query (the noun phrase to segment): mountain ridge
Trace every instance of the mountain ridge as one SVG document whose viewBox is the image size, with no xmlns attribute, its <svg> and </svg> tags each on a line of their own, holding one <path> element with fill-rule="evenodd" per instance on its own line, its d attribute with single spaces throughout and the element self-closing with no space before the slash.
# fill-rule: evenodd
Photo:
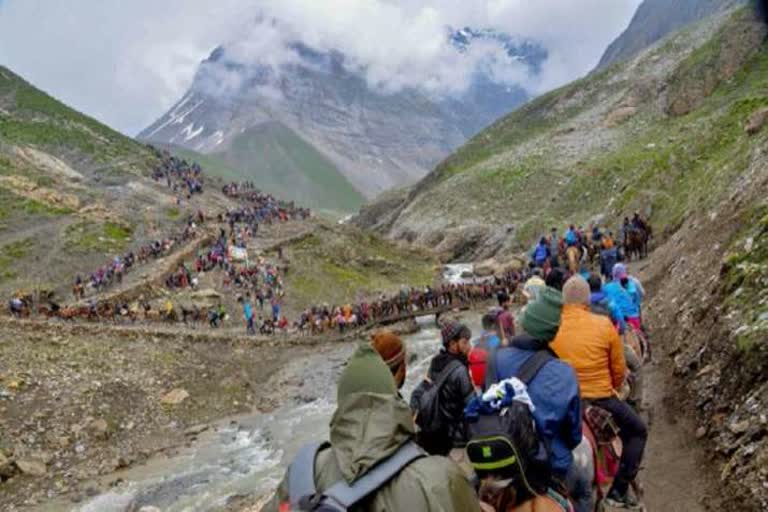
<svg viewBox="0 0 768 512">
<path fill-rule="evenodd" d="M 205 153 L 225 150 L 239 133 L 254 126 L 273 121 L 283 124 L 311 145 L 335 166 L 355 188 L 370 198 L 387 189 L 414 182 L 442 158 L 483 127 L 527 98 L 524 89 L 498 83 L 482 73 L 478 74 L 464 95 L 436 98 L 413 88 L 388 93 L 372 88 L 362 75 L 349 69 L 342 52 L 319 52 L 298 42 L 290 46 L 299 62 L 284 66 L 279 73 L 256 62 L 247 64 L 230 57 L 225 46 L 218 46 L 201 65 L 190 89 L 169 112 L 139 134 L 140 139 L 152 142 L 176 144 Z M 452 34 L 463 39 L 454 41 L 457 53 L 465 51 L 477 40 L 489 40 L 503 48 L 510 55 L 519 50 L 521 62 L 533 72 L 547 56 L 546 51 L 527 40 L 522 41 L 491 31 L 471 31 L 467 28 Z M 252 167 L 256 163 L 240 161 L 241 166 Z M 445 38 L 450 45 L 450 31 Z"/>
</svg>

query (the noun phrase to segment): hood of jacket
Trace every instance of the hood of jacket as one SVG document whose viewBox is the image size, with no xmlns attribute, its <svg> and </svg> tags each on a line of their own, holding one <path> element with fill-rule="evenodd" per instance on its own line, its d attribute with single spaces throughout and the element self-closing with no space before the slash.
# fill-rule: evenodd
<svg viewBox="0 0 768 512">
<path fill-rule="evenodd" d="M 415 427 L 409 406 L 399 396 L 390 370 L 370 344 L 362 344 L 352 356 L 340 378 L 337 393 L 338 404 L 330 426 L 330 440 L 337 465 L 347 483 L 356 481 L 378 463 L 393 454 L 401 446 L 415 435 Z"/>
</svg>

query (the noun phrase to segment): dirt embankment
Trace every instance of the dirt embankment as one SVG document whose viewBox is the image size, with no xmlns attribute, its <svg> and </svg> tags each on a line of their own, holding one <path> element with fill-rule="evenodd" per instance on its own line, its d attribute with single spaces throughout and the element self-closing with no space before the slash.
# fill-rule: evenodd
<svg viewBox="0 0 768 512">
<path fill-rule="evenodd" d="M 768 187 L 768 171 L 764 149 L 753 153 L 750 167 L 739 180 L 731 185 L 731 193 L 712 210 L 687 219 L 676 233 L 653 253 L 644 272 L 652 298 L 648 308 L 649 324 L 654 326 L 653 339 L 658 354 L 676 375 L 666 392 L 680 417 L 694 415 L 697 424 L 688 434 L 712 455 L 708 464 L 716 469 L 719 479 L 709 493 L 724 498 L 720 510 L 768 510 L 768 347 L 765 342 L 768 323 L 768 261 L 765 257 L 768 252 L 768 207 L 764 195 Z"/>
<path fill-rule="evenodd" d="M 103 333 L 69 331 L 43 325 L 23 325 L 2 323 L 0 329 L 0 509 L 10 511 L 59 497 L 79 500 L 97 490 L 87 483 L 97 476 L 111 473 L 187 443 L 210 421 L 255 409 L 270 410 L 275 402 L 262 384 L 289 359 L 299 357 L 310 348 L 294 347 L 286 351 L 272 343 L 261 346 L 237 340 L 216 339 L 208 341 L 164 336 L 161 340 L 148 330 L 107 331 Z"/>
</svg>

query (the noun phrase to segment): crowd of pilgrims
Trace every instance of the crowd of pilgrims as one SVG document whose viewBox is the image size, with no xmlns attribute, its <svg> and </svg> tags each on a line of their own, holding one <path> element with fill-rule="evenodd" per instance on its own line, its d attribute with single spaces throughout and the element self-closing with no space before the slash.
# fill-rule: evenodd
<svg viewBox="0 0 768 512">
<path fill-rule="evenodd" d="M 189 163 L 185 159 L 174 156 L 168 151 L 149 146 L 159 160 L 159 163 L 153 168 L 152 178 L 157 182 L 165 182 L 168 188 L 172 190 L 175 194 L 181 194 L 186 195 L 187 199 L 191 199 L 194 194 L 202 194 L 204 185 L 203 170 L 200 165 L 195 162 Z"/>
<path fill-rule="evenodd" d="M 89 291 L 96 293 L 104 291 L 113 285 L 122 283 L 124 276 L 136 267 L 152 260 L 162 258 L 173 252 L 180 245 L 195 238 L 199 230 L 199 226 L 205 222 L 205 217 L 202 211 L 198 211 L 196 215 L 190 215 L 183 229 L 169 236 L 146 243 L 136 250 L 131 250 L 122 255 L 115 256 L 109 261 L 84 277 L 79 274 L 75 277 L 73 288 L 73 294 L 76 300 L 84 299 Z"/>
<path fill-rule="evenodd" d="M 492 300 L 500 293 L 509 294 L 514 293 L 521 278 L 520 274 L 515 271 L 480 282 L 466 283 L 448 283 L 420 288 L 403 287 L 398 293 L 392 296 L 381 295 L 378 299 L 351 304 L 331 306 L 326 305 L 310 307 L 302 312 L 294 325 L 301 333 L 318 334 L 336 330 L 341 334 L 347 330 L 398 320 L 416 313 L 436 311 L 463 307 Z"/>
</svg>

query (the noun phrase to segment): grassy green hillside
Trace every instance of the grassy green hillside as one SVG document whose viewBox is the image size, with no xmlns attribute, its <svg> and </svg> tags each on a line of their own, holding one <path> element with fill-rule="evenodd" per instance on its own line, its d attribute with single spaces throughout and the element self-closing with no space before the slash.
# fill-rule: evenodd
<svg viewBox="0 0 768 512">
<path fill-rule="evenodd" d="M 262 189 L 313 207 L 345 211 L 353 211 L 363 203 L 363 197 L 336 168 L 332 163 L 311 145 L 282 124 L 276 123 L 267 123 L 258 127 L 247 130 L 236 138 L 226 152 L 213 155 L 221 158 L 229 167 L 240 170 L 239 176 L 256 181 Z"/>
<path fill-rule="evenodd" d="M 92 164 L 104 164 L 120 158 L 143 164 L 150 160 L 150 153 L 139 143 L 72 109 L 29 84 L 6 68 L 0 66 L 0 139 L 3 143 L 33 145 L 39 148 L 68 153 L 82 160 L 90 159 Z"/>
</svg>

